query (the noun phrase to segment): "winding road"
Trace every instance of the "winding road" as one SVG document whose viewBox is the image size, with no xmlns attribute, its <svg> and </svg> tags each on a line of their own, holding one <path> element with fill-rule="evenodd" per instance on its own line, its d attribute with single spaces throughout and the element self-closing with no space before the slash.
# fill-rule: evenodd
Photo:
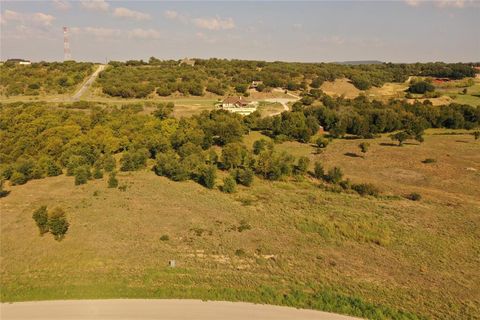
<svg viewBox="0 0 480 320">
<path fill-rule="evenodd" d="M 80 98 L 85 92 L 92 84 L 95 80 L 99 74 L 99 73 L 105 69 L 105 65 L 99 65 L 97 69 L 89 78 L 80 88 L 71 98 L 72 101 L 76 101 L 80 100 Z"/>
<path fill-rule="evenodd" d="M 271 116 L 274 116 L 280 114 L 285 111 L 289 111 L 288 104 L 288 103 L 297 101 L 301 98 L 300 97 L 291 93 L 287 93 L 287 95 L 293 97 L 291 98 L 272 98 L 266 99 L 263 101 L 275 103 L 279 103 L 283 106 L 284 110 L 271 114 Z M 273 89 L 275 90 L 273 91 L 279 91 L 277 90 Z M 280 91 L 284 92 L 281 90 L 280 90 Z"/>
<path fill-rule="evenodd" d="M 18 320 L 22 319 L 41 320 L 55 320 L 100 319 L 104 320 L 115 319 L 131 319 L 142 320 L 146 319 L 183 320 L 222 320 L 226 319 L 233 320 L 285 320 L 289 319 L 302 320 L 354 320 L 359 318 L 318 311 L 276 306 L 237 302 L 228 302 L 172 299 L 158 300 L 120 299 L 118 300 L 69 300 L 5 303 L 0 304 L 0 319 L 5 320 Z"/>
</svg>

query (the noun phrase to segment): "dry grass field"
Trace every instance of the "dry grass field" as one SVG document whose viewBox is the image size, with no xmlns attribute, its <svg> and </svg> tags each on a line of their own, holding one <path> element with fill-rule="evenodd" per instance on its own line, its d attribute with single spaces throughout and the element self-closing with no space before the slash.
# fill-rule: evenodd
<svg viewBox="0 0 480 320">
<path fill-rule="evenodd" d="M 402 310 L 421 317 L 440 319 L 476 319 L 480 313 L 480 197 L 480 143 L 464 132 L 447 135 L 448 131 L 428 130 L 423 144 L 407 144 L 402 147 L 393 146 L 387 137 L 369 141 L 371 146 L 365 157 L 359 157 L 358 144 L 363 140 L 334 140 L 323 153 L 317 154 L 312 146 L 291 142 L 276 146 L 293 154 L 322 160 L 326 168 L 339 165 L 353 182 L 370 182 L 380 187 L 384 194 L 377 198 L 327 191 L 310 178 L 276 182 L 256 180 L 251 188 L 239 187 L 236 193 L 228 195 L 216 190 L 208 190 L 193 182 L 172 182 L 149 171 L 119 174 L 120 186 L 126 186 L 126 191 L 107 188 L 106 180 L 94 180 L 85 185 L 75 187 L 72 177 L 63 176 L 31 181 L 22 186 L 8 187 L 11 193 L 0 200 L 1 236 L 1 301 L 46 299 L 136 297 L 175 297 L 249 301 L 291 305 L 355 314 L 351 306 L 376 305 L 378 318 L 389 318 L 385 310 Z M 66 209 L 71 226 L 64 240 L 58 243 L 49 235 L 39 236 L 31 213 L 41 205 Z M 422 195 L 422 201 L 410 201 L 401 196 L 415 191 Z M 261 136 L 254 132 L 245 140 L 248 145 Z M 436 163 L 422 164 L 424 158 L 434 158 Z M 176 260 L 177 268 L 167 267 L 170 259 Z M 160 240 L 166 234 L 170 240 Z"/>
<path fill-rule="evenodd" d="M 321 85 L 320 89 L 327 94 L 333 96 L 342 96 L 342 95 L 346 98 L 352 99 L 357 97 L 362 91 L 356 88 L 348 79 L 344 78 L 345 79 L 337 79 L 334 81 L 326 81 Z"/>
</svg>

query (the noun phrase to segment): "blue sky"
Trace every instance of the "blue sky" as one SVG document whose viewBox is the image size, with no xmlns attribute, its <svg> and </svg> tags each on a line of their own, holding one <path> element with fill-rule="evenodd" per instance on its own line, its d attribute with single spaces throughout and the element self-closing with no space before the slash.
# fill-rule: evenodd
<svg viewBox="0 0 480 320">
<path fill-rule="evenodd" d="M 151 55 L 163 59 L 178 59 L 184 57 L 208 57 L 248 59 L 322 62 L 356 60 L 378 60 L 395 62 L 438 61 L 457 62 L 480 61 L 480 0 L 444 0 L 430 1 L 420 0 L 386 1 L 247 2 L 119 1 L 69 1 L 65 0 L 45 1 L 10 1 L 0 0 L 0 50 L 1 59 L 20 58 L 51 61 L 63 59 L 63 25 L 70 28 L 70 45 L 73 59 L 81 61 L 94 61 L 138 59 L 148 59 Z"/>
</svg>

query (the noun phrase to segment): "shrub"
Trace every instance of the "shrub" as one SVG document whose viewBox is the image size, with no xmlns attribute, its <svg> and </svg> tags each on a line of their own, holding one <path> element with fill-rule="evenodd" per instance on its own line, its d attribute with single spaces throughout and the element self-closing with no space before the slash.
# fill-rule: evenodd
<svg viewBox="0 0 480 320">
<path fill-rule="evenodd" d="M 319 179 L 323 179 L 324 175 L 324 170 L 323 166 L 320 162 L 316 161 L 314 167 L 314 174 L 315 178 Z"/>
<path fill-rule="evenodd" d="M 298 160 L 297 165 L 295 168 L 295 173 L 299 175 L 303 175 L 307 172 L 310 161 L 310 159 L 309 158 L 305 156 L 301 156 Z"/>
<path fill-rule="evenodd" d="M 480 138 L 480 131 L 477 131 L 473 132 L 474 139 L 477 140 Z"/>
<path fill-rule="evenodd" d="M 209 166 L 205 166 L 202 170 L 199 183 L 209 189 L 213 189 L 215 185 L 216 173 L 217 169 L 215 166 L 211 165 Z"/>
<path fill-rule="evenodd" d="M 323 149 L 321 148 L 326 148 L 328 146 L 329 142 L 329 140 L 322 136 L 321 136 L 317 138 L 315 142 L 317 147 Z"/>
<path fill-rule="evenodd" d="M 84 165 L 83 166 L 77 167 L 74 171 L 75 181 L 75 185 L 79 185 L 87 183 L 88 179 L 92 178 L 91 177 L 91 174 L 90 169 L 88 166 Z"/>
<path fill-rule="evenodd" d="M 223 179 L 223 183 L 224 183 L 222 187 L 222 191 L 226 193 L 231 193 L 235 192 L 236 187 L 236 183 L 234 178 L 230 176 L 228 176 Z"/>
<path fill-rule="evenodd" d="M 242 219 L 240 222 L 240 224 L 237 228 L 238 233 L 239 232 L 242 232 L 246 230 L 250 230 L 251 229 L 251 225 L 245 220 Z"/>
<path fill-rule="evenodd" d="M 41 206 L 41 207 L 34 211 L 32 217 L 36 223 L 38 228 L 39 228 L 40 235 L 44 235 L 43 234 L 48 232 L 49 231 L 48 220 L 48 216 L 47 207 L 45 206 Z"/>
<path fill-rule="evenodd" d="M 431 158 L 427 158 L 423 160 L 422 163 L 426 164 L 435 163 L 436 161 L 435 159 Z"/>
<path fill-rule="evenodd" d="M 235 251 L 235 255 L 239 257 L 245 257 L 246 255 L 245 251 L 242 249 L 238 249 Z"/>
<path fill-rule="evenodd" d="M 94 179 L 102 179 L 103 177 L 103 172 L 97 165 L 94 169 L 93 176 Z"/>
<path fill-rule="evenodd" d="M 419 81 L 412 83 L 408 89 L 408 91 L 411 93 L 423 94 L 427 92 L 432 92 L 436 89 L 435 88 L 431 83 L 424 81 Z"/>
<path fill-rule="evenodd" d="M 160 238 L 161 241 L 168 241 L 169 240 L 169 236 L 167 235 L 162 235 Z"/>
<path fill-rule="evenodd" d="M 254 172 L 249 168 L 238 168 L 234 173 L 235 178 L 236 182 L 242 185 L 246 186 L 250 186 L 253 182 L 254 176 Z"/>
<path fill-rule="evenodd" d="M 343 177 L 343 173 L 341 169 L 337 167 L 333 167 L 335 168 L 330 169 L 327 174 L 328 175 L 324 176 L 324 179 L 328 182 L 335 184 L 339 183 L 342 179 Z"/>
<path fill-rule="evenodd" d="M 351 188 L 359 194 L 359 195 L 364 196 L 368 195 L 373 196 L 378 196 L 378 195 L 380 192 L 378 188 L 372 184 L 368 183 L 363 183 L 359 184 L 353 184 Z"/>
<path fill-rule="evenodd" d="M 363 142 L 358 145 L 358 148 L 359 146 L 361 152 L 363 153 L 367 153 L 368 150 L 370 146 L 371 145 L 367 142 Z"/>
<path fill-rule="evenodd" d="M 22 173 L 17 171 L 14 171 L 11 176 L 10 179 L 12 185 L 20 185 L 25 184 L 28 180 L 26 176 Z"/>
<path fill-rule="evenodd" d="M 118 181 L 116 177 L 116 174 L 113 170 L 109 175 L 108 183 L 108 187 L 111 188 L 116 188 L 118 185 Z"/>
<path fill-rule="evenodd" d="M 63 239 L 67 231 L 68 231 L 69 225 L 68 221 L 67 221 L 65 213 L 63 209 L 57 207 L 50 212 L 48 214 L 48 227 L 50 231 L 54 236 L 55 239 L 59 241 Z"/>
<path fill-rule="evenodd" d="M 406 198 L 413 201 L 420 201 L 422 197 L 419 193 L 414 192 L 412 193 L 411 193 L 405 196 L 405 198 Z"/>
<path fill-rule="evenodd" d="M 4 190 L 4 180 L 2 179 L 0 179 L 0 198 L 5 197 L 11 192 Z"/>
</svg>

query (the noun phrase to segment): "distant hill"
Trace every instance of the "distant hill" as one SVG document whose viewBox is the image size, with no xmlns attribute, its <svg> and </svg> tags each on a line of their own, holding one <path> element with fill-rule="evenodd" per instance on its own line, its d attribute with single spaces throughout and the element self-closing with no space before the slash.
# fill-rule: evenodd
<svg viewBox="0 0 480 320">
<path fill-rule="evenodd" d="M 352 61 L 336 62 L 334 63 L 345 65 L 358 65 L 375 64 L 383 64 L 384 62 L 376 60 L 362 60 L 358 61 Z"/>
</svg>

